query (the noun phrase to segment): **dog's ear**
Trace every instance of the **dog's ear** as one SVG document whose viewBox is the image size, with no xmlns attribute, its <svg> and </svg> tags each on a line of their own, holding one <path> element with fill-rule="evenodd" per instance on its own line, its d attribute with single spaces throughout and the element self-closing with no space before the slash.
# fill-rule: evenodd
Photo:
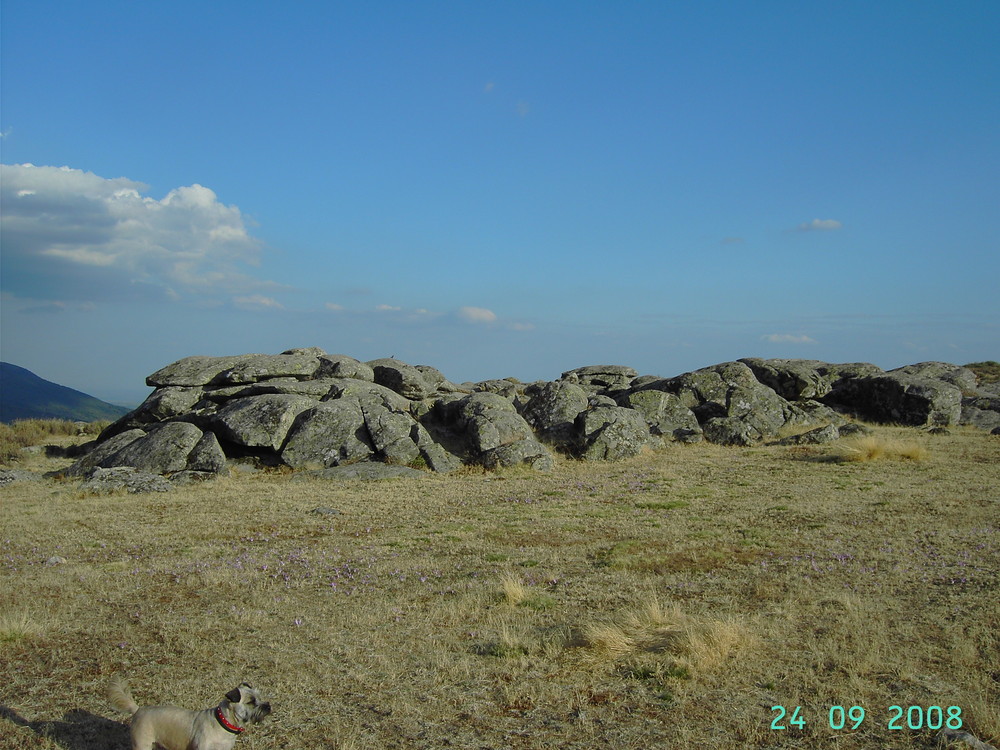
<svg viewBox="0 0 1000 750">
<path fill-rule="evenodd" d="M 232 703 L 239 703 L 241 699 L 241 691 L 240 686 L 232 690 L 225 695 L 225 698 Z"/>
</svg>

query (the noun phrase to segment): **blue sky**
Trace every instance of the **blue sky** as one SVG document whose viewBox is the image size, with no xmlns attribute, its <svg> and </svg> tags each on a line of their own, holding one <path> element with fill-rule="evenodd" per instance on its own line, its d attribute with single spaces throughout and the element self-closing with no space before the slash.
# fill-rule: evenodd
<svg viewBox="0 0 1000 750">
<path fill-rule="evenodd" d="M 144 375 L 184 355 L 269 352 L 310 345 L 364 359 L 387 356 L 437 367 L 455 381 L 503 377 L 550 380 L 571 367 L 611 362 L 666 376 L 747 355 L 872 362 L 886 368 L 927 360 L 963 362 L 1000 358 L 1000 240 L 1000 4 L 992 2 L 298 2 L 60 2 L 4 0 L 0 18 L 2 191 L 2 357 L 50 379 L 120 403 L 142 400 Z"/>
</svg>

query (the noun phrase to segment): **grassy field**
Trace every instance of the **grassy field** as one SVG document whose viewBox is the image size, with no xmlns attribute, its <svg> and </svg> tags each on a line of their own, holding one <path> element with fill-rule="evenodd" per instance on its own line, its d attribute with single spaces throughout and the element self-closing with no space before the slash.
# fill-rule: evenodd
<svg viewBox="0 0 1000 750">
<path fill-rule="evenodd" d="M 275 713 L 239 740 L 239 748 L 268 748 L 933 748 L 936 732 L 925 726 L 961 719 L 964 729 L 996 745 L 1000 733 L 1000 439 L 962 428 L 944 436 L 879 426 L 874 446 L 724 448 L 707 444 L 670 447 L 618 464 L 560 461 L 552 474 L 477 472 L 375 483 L 308 481 L 280 472 L 226 478 L 166 494 L 86 496 L 72 483 L 17 483 L 0 489 L 0 748 L 92 750 L 125 747 L 125 733 L 102 691 L 112 674 L 126 675 L 138 702 L 208 707 L 243 679 L 269 692 Z M 55 469 L 69 462 L 34 455 L 20 468 Z M 844 728 L 830 729 L 831 706 L 844 706 Z"/>
</svg>

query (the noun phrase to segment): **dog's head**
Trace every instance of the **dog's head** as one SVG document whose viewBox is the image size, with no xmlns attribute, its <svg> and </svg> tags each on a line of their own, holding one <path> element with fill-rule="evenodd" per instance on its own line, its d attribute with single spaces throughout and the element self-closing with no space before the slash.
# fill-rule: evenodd
<svg viewBox="0 0 1000 750">
<path fill-rule="evenodd" d="M 225 699 L 219 708 L 225 717 L 241 730 L 250 724 L 258 722 L 271 713 L 271 707 L 269 702 L 265 701 L 261 693 L 245 682 L 226 694 Z"/>
</svg>

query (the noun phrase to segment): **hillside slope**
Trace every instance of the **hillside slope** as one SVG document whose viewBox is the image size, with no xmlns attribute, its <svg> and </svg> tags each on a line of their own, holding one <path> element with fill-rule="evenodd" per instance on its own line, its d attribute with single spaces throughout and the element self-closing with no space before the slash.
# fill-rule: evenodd
<svg viewBox="0 0 1000 750">
<path fill-rule="evenodd" d="M 89 422 L 100 420 L 114 420 L 128 412 L 129 408 L 113 405 L 68 387 L 44 380 L 27 369 L 0 361 L 0 422 L 11 422 L 21 419 L 46 419 L 50 418 Z"/>
</svg>

